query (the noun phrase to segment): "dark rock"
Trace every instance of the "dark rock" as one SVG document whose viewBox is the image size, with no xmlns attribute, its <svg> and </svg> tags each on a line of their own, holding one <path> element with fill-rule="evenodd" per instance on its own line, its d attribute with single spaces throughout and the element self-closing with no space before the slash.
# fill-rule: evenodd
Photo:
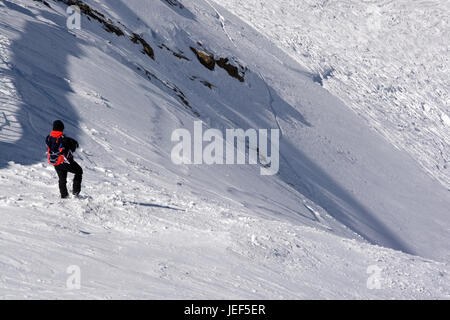
<svg viewBox="0 0 450 320">
<path fill-rule="evenodd" d="M 90 6 L 83 2 L 79 0 L 58 0 L 69 6 L 70 6 L 74 5 L 79 7 L 81 12 L 81 13 L 85 14 L 88 18 L 92 18 L 96 20 L 104 25 L 104 29 L 108 32 L 116 34 L 118 36 L 123 36 L 124 34 L 122 30 L 118 27 L 113 24 L 111 20 L 106 20 L 104 15 L 98 11 L 94 9 L 93 10 Z"/>
<path fill-rule="evenodd" d="M 230 76 L 237 79 L 241 82 L 244 82 L 244 76 L 240 74 L 239 69 L 239 68 L 235 66 L 230 63 L 228 58 L 221 58 L 217 60 L 216 61 L 217 65 L 222 68 L 225 69 Z M 244 71 L 243 70 L 244 75 L 246 70 L 241 67 Z"/>
<path fill-rule="evenodd" d="M 200 63 L 211 71 L 214 70 L 215 66 L 216 63 L 214 59 L 214 55 L 213 55 L 201 50 L 198 50 L 192 47 L 189 48 L 196 54 L 196 55 Z"/>
<path fill-rule="evenodd" d="M 47 1 L 43 0 L 32 0 L 34 1 L 42 3 L 46 6 L 50 8 L 52 7 L 50 5 Z"/>
<path fill-rule="evenodd" d="M 158 46 L 159 48 L 168 50 L 170 52 L 176 57 L 180 59 L 187 60 L 185 61 L 190 61 L 190 59 L 185 56 L 184 57 L 183 51 L 180 50 L 177 52 L 173 50 L 164 44 L 162 44 Z"/>
<path fill-rule="evenodd" d="M 148 56 L 152 59 L 155 60 L 154 51 L 153 49 L 142 37 L 135 33 L 132 34 L 134 35 L 130 38 L 132 42 L 136 44 L 139 42 L 143 47 L 142 53 L 146 54 Z"/>
</svg>

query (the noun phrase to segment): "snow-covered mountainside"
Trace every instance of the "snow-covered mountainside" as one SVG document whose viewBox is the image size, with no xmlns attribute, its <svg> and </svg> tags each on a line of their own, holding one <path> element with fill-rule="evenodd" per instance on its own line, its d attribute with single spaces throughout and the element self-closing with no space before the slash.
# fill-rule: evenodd
<svg viewBox="0 0 450 320">
<path fill-rule="evenodd" d="M 387 0 L 350 0 L 346 1 L 332 0 L 273 1 L 257 0 L 242 1 L 238 0 L 221 0 L 216 1 L 260 31 L 308 70 L 314 78 L 332 93 L 343 100 L 371 126 L 397 147 L 406 151 L 445 186 L 450 190 L 450 144 L 449 47 L 450 21 L 449 17 L 450 7 L 448 1 L 435 0 L 431 1 Z"/>
<path fill-rule="evenodd" d="M 306 36 L 290 18 L 294 11 L 287 1 L 255 1 L 253 18 L 244 2 L 222 1 L 233 13 L 212 1 L 142 0 L 101 0 L 71 1 L 0 0 L 0 298 L 236 298 L 271 299 L 302 298 L 450 298 L 450 193 L 440 182 L 449 181 L 426 165 L 434 152 L 423 132 L 428 128 L 445 147 L 447 130 L 437 118 L 429 118 L 424 130 L 393 134 L 389 141 L 371 127 L 388 134 L 394 131 L 389 123 L 408 118 L 409 102 L 401 109 L 392 108 L 399 100 L 362 91 L 361 86 L 377 86 L 356 72 L 356 82 L 334 82 L 335 75 L 350 64 L 337 54 L 328 73 L 314 58 L 301 60 L 284 47 L 285 39 Z M 260 165 L 175 165 L 171 160 L 173 130 L 184 128 L 194 133 L 194 121 L 204 121 L 204 128 L 280 129 L 280 172 L 272 176 L 260 175 Z M 84 169 L 82 199 L 60 200 L 55 170 L 46 164 L 44 139 L 56 118 L 66 122 L 66 134 L 78 140 L 81 147 L 74 155 Z M 445 94 L 444 78 L 433 78 L 426 63 L 425 71 L 433 88 L 427 106 L 437 115 L 445 111 L 439 101 Z M 333 55 L 333 45 L 345 45 L 339 34 L 329 40 L 330 50 L 310 34 L 313 48 L 298 53 Z M 81 29 L 69 29 L 67 7 L 75 3 L 82 9 Z M 74 266 L 81 271 L 81 288 L 71 291 L 65 284 Z M 380 110 L 377 99 L 386 99 L 390 117 L 374 126 Z M 427 150 L 423 158 L 412 157 L 405 149 Z M 385 59 L 396 59 L 395 51 L 384 51 Z M 296 11 L 299 18 L 310 19 L 310 13 Z M 384 74 L 382 60 L 379 67 L 369 72 Z M 347 51 L 360 58 L 359 51 L 348 46 Z M 284 24 L 286 32 L 277 33 L 277 24 Z M 402 89 L 405 99 L 417 99 Z M 342 97 L 336 88 L 344 88 Z"/>
</svg>

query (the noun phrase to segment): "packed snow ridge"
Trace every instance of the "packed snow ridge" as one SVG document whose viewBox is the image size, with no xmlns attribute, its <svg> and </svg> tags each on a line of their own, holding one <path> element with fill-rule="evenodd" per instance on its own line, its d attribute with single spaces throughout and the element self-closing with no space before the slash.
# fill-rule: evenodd
<svg viewBox="0 0 450 320">
<path fill-rule="evenodd" d="M 416 2 L 412 9 L 404 2 L 272 1 L 82 0 L 0 0 L 0 298 L 119 298 L 192 299 L 383 298 L 448 299 L 450 295 L 450 198 L 448 188 L 448 80 L 445 76 L 448 58 L 443 40 L 448 28 L 444 2 Z M 261 165 L 179 165 L 171 161 L 173 131 L 184 128 L 193 134 L 196 121 L 202 121 L 204 129 L 280 129 L 280 167 L 277 175 L 260 176 Z M 55 169 L 46 164 L 44 140 L 56 118 L 66 122 L 66 134 L 81 142 L 75 157 L 85 171 L 81 199 L 59 200 Z M 80 29 L 68 29 L 69 5 L 78 5 L 81 13 Z M 80 289 L 71 287 L 72 270 L 80 270 Z"/>
</svg>

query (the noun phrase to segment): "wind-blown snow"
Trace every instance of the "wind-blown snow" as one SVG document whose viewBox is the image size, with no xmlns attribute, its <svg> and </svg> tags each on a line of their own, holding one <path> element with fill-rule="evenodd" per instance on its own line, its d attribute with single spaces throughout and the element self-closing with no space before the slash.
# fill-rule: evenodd
<svg viewBox="0 0 450 320">
<path fill-rule="evenodd" d="M 165 1 L 119 0 L 85 1 L 127 34 L 121 37 L 105 31 L 100 22 L 83 17 L 81 30 L 67 30 L 65 4 L 50 1 L 51 8 L 32 0 L 1 0 L 0 5 L 0 108 L 7 115 L 0 122 L 0 298 L 255 298 L 449 298 L 450 220 L 448 216 L 449 192 L 427 174 L 410 156 L 388 143 L 338 99 L 316 83 L 310 73 L 262 35 L 212 1 L 183 1 L 183 6 L 173 6 Z M 280 173 L 271 177 L 259 175 L 259 166 L 175 166 L 170 160 L 172 130 L 179 128 L 193 129 L 193 121 L 201 119 L 209 128 L 272 128 L 281 130 Z M 56 172 L 45 163 L 44 139 L 56 117 L 66 122 L 66 133 L 80 141 L 81 149 L 74 155 L 85 170 L 82 199 L 59 200 Z M 211 71 L 202 66 L 189 47 L 199 48 L 201 41 L 203 49 L 248 68 L 242 83 L 220 68 Z M 67 290 L 67 268 L 73 264 L 81 268 L 81 290 Z M 135 31 L 154 49 L 154 60 L 141 52 L 142 48 L 127 38 Z M 373 289 L 374 279 L 381 289 Z"/>
</svg>

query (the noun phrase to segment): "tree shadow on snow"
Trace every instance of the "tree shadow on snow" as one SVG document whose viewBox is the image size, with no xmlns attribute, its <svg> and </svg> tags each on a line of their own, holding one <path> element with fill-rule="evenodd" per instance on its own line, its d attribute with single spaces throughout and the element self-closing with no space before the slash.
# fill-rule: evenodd
<svg viewBox="0 0 450 320">
<path fill-rule="evenodd" d="M 14 106 L 2 105 L 0 112 L 0 122 L 2 126 L 0 130 L 0 169 L 8 166 L 9 161 L 24 165 L 31 165 L 45 160 L 46 149 L 45 144 L 45 138 L 52 128 L 52 122 L 56 119 L 61 119 L 65 124 L 67 134 L 77 139 L 77 129 L 79 121 L 79 116 L 67 96 L 73 91 L 67 80 L 70 76 L 68 68 L 70 57 L 79 57 L 81 53 L 78 39 L 73 35 L 69 34 L 66 25 L 66 19 L 62 16 L 54 14 L 46 10 L 40 10 L 39 15 L 55 23 L 54 24 L 38 21 L 27 21 L 19 38 L 13 41 L 10 47 L 12 55 L 10 70 L 5 70 L 5 75 L 12 79 L 16 91 L 22 103 Z M 35 17 L 32 11 L 4 0 L 5 5 L 10 9 L 20 12 L 28 16 Z"/>
</svg>

